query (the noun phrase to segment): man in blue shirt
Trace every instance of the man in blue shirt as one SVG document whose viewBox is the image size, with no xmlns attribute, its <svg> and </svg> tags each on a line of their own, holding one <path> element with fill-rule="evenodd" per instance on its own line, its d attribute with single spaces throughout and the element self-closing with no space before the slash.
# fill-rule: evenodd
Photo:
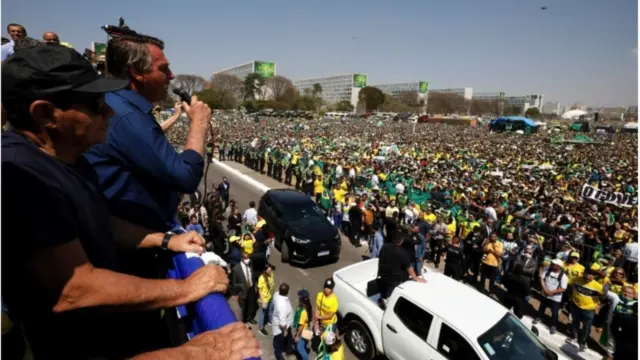
<svg viewBox="0 0 640 360">
<path fill-rule="evenodd" d="M 11 23 L 7 27 L 7 31 L 11 37 L 11 41 L 1 46 L 1 59 L 3 62 L 6 58 L 14 53 L 14 44 L 16 40 L 26 37 L 27 35 L 26 29 L 20 24 Z"/>
<path fill-rule="evenodd" d="M 110 119 L 106 143 L 92 147 L 85 155 L 97 172 L 101 188 L 108 200 L 111 213 L 148 229 L 165 232 L 179 228 L 179 222 L 176 217 L 180 194 L 195 192 L 203 175 L 206 131 L 211 117 L 211 110 L 207 105 L 193 97 L 190 104 L 183 102 L 182 106 L 191 120 L 184 152 L 179 154 L 168 141 L 162 129 L 152 114 L 153 104 L 165 99 L 168 94 L 169 83 L 175 77 L 163 52 L 164 43 L 156 38 L 139 35 L 110 39 L 106 52 L 107 72 L 114 77 L 130 80 L 129 88 L 106 94 L 106 101 L 116 114 Z"/>
</svg>

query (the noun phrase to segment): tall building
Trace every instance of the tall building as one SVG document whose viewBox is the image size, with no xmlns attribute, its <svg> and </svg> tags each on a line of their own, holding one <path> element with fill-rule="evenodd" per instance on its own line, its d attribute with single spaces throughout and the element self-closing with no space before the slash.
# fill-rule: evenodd
<svg viewBox="0 0 640 360">
<path fill-rule="evenodd" d="M 560 115 L 562 114 L 562 110 L 559 102 L 555 101 L 547 101 L 549 102 L 545 102 L 541 109 L 541 113 L 545 114 L 556 115 Z"/>
<path fill-rule="evenodd" d="M 535 107 L 542 110 L 543 100 L 544 96 L 542 94 L 538 94 L 518 96 L 507 96 L 506 97 L 504 93 L 494 92 L 492 93 L 477 93 L 473 95 L 473 99 L 478 100 L 499 101 L 503 99 L 505 107 L 516 107 L 521 109 L 522 114 L 530 108 Z"/>
<path fill-rule="evenodd" d="M 334 103 L 342 101 L 348 101 L 354 106 L 354 110 L 358 108 L 358 96 L 360 89 L 367 86 L 367 75 L 355 73 L 350 74 L 336 75 L 331 76 L 311 78 L 293 81 L 294 85 L 302 94 L 306 91 L 312 91 L 315 84 L 319 84 L 322 88 L 321 98 L 327 103 Z"/>
<path fill-rule="evenodd" d="M 273 62 L 253 60 L 249 62 L 216 72 L 212 75 L 224 74 L 233 75 L 243 79 L 250 73 L 257 73 L 261 75 L 265 78 L 273 78 L 276 74 L 276 64 Z"/>
<path fill-rule="evenodd" d="M 431 89 L 430 92 L 439 93 L 453 94 L 458 95 L 464 97 L 465 100 L 470 100 L 474 97 L 473 94 L 473 89 L 469 87 L 466 87 L 462 88 L 449 88 Z"/>
<path fill-rule="evenodd" d="M 416 92 L 417 100 L 424 99 L 427 95 L 428 91 L 428 82 L 424 81 L 414 81 L 416 82 L 394 83 L 390 84 L 386 84 L 372 85 L 381 90 L 383 93 L 392 95 L 393 96 L 398 96 L 404 92 Z"/>
</svg>

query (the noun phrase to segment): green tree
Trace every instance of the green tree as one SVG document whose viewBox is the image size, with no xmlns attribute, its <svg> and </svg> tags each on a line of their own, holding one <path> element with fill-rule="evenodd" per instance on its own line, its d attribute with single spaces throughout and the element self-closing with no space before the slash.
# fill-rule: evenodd
<svg viewBox="0 0 640 360">
<path fill-rule="evenodd" d="M 225 110 L 237 107 L 238 101 L 242 98 L 243 90 L 243 81 L 237 76 L 225 74 L 219 74 L 212 77 L 207 87 L 215 89 L 221 95 L 221 101 L 224 105 Z"/>
<path fill-rule="evenodd" d="M 249 73 L 243 81 L 243 100 L 249 100 L 254 99 L 257 97 L 261 97 L 262 93 L 262 89 L 265 84 L 265 80 L 260 74 L 256 73 Z"/>
<path fill-rule="evenodd" d="M 530 107 L 532 108 L 528 108 L 525 112 L 525 116 L 533 119 L 537 119 L 541 117 L 541 115 L 540 110 L 536 107 Z"/>
<path fill-rule="evenodd" d="M 363 101 L 365 105 L 366 112 L 371 112 L 377 110 L 385 101 L 385 96 L 383 92 L 379 89 L 375 87 L 370 86 L 366 86 L 360 90 L 358 97 L 359 97 L 359 101 Z"/>
<path fill-rule="evenodd" d="M 352 105 L 350 101 L 344 100 L 343 101 L 337 102 L 334 107 L 335 109 L 335 111 L 344 112 L 351 112 L 354 110 L 354 106 Z"/>
<path fill-rule="evenodd" d="M 322 85 L 318 83 L 314 83 L 313 85 L 312 92 L 313 96 L 319 96 L 322 94 L 323 90 Z"/>
<path fill-rule="evenodd" d="M 198 98 L 198 99 L 206 104 L 213 109 L 225 109 L 223 102 L 223 98 L 222 94 L 213 88 L 210 88 L 194 93 Z"/>
</svg>

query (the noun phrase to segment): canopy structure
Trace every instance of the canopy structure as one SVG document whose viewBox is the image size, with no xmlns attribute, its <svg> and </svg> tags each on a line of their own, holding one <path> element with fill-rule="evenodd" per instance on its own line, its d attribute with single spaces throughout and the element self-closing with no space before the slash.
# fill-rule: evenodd
<svg viewBox="0 0 640 360">
<path fill-rule="evenodd" d="M 513 131 L 522 130 L 525 132 L 530 132 L 535 131 L 539 128 L 535 121 L 529 118 L 518 116 L 507 116 L 505 117 L 500 117 L 491 121 L 490 124 L 490 128 L 495 131 Z"/>
<path fill-rule="evenodd" d="M 574 110 L 570 110 L 562 114 L 561 117 L 563 119 L 579 119 L 581 115 L 582 116 L 586 116 L 589 114 L 585 111 L 576 109 Z"/>
</svg>

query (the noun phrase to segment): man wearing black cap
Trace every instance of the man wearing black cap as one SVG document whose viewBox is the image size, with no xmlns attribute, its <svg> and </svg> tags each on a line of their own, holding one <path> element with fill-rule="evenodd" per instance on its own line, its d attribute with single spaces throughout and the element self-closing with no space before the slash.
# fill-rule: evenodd
<svg viewBox="0 0 640 360">
<path fill-rule="evenodd" d="M 94 171 L 81 156 L 89 147 L 104 141 L 110 109 L 104 102 L 104 93 L 120 89 L 127 85 L 127 81 L 99 77 L 89 62 L 72 49 L 59 46 L 43 46 L 17 52 L 4 63 L 2 69 L 2 101 L 13 129 L 2 134 L 3 205 L 2 221 L 10 226 L 4 233 L 10 241 L 4 241 L 2 255 L 3 303 L 14 320 L 21 324 L 35 357 L 66 359 L 94 356 L 129 356 L 141 350 L 137 347 L 141 337 L 125 326 L 131 314 L 119 315 L 115 309 L 142 310 L 166 308 L 195 301 L 212 292 L 226 291 L 228 280 L 223 270 L 215 266 L 205 266 L 186 280 L 148 280 L 119 273 L 115 246 L 170 248 L 176 250 L 202 251 L 203 240 L 192 233 L 173 237 L 151 232 L 121 220 L 111 219 L 104 198 L 98 190 Z"/>
<path fill-rule="evenodd" d="M 323 291 L 319 292 L 316 297 L 316 310 L 314 314 L 314 330 L 317 336 L 321 335 L 327 328 L 332 329 L 332 331 L 336 331 L 335 326 L 337 322 L 337 315 L 339 304 L 337 296 L 333 292 L 335 285 L 335 283 L 331 277 L 325 280 L 323 287 Z"/>
</svg>

